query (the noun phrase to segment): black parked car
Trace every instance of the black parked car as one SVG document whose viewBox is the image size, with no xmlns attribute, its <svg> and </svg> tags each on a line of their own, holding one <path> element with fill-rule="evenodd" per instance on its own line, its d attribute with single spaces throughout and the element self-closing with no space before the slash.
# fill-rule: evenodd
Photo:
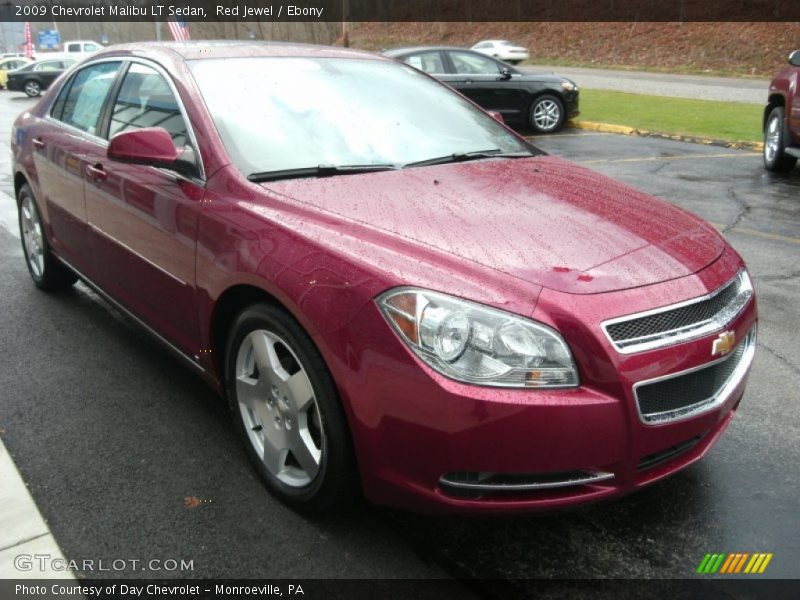
<svg viewBox="0 0 800 600">
<path fill-rule="evenodd" d="M 7 90 L 24 92 L 30 97 L 36 97 L 66 70 L 76 63 L 76 59 L 44 59 L 29 64 L 8 74 Z"/>
<path fill-rule="evenodd" d="M 567 119 L 578 116 L 579 96 L 578 86 L 568 79 L 551 73 L 532 74 L 524 73 L 501 61 L 467 49 L 452 47 L 414 47 L 394 49 L 384 52 L 385 56 L 392 57 L 431 75 L 457 90 L 485 109 L 499 112 L 507 123 L 528 126 L 538 132 L 553 132 L 559 129 Z"/>
</svg>

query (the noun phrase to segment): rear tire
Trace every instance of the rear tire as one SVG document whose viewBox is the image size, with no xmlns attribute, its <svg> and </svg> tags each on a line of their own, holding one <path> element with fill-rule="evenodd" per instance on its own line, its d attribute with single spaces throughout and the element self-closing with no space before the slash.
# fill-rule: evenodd
<svg viewBox="0 0 800 600">
<path fill-rule="evenodd" d="M 39 82 L 31 80 L 26 82 L 23 89 L 26 95 L 32 98 L 40 95 L 42 90 L 41 85 Z"/>
<path fill-rule="evenodd" d="M 765 168 L 770 171 L 777 172 L 786 172 L 792 169 L 797 162 L 796 158 L 785 153 L 789 136 L 785 119 L 785 113 L 783 107 L 776 107 L 769 113 L 764 131 L 764 143 L 763 156 Z"/>
<path fill-rule="evenodd" d="M 27 266 L 32 279 L 36 286 L 46 291 L 60 291 L 68 289 L 77 281 L 77 276 L 56 259 L 52 254 L 36 200 L 29 185 L 25 184 L 21 188 L 17 196 L 18 206 L 18 216 L 22 246 Z"/>
<path fill-rule="evenodd" d="M 347 421 L 333 380 L 319 352 L 311 339 L 295 319 L 283 309 L 267 303 L 258 303 L 243 310 L 233 323 L 226 351 L 225 381 L 232 415 L 250 459 L 273 495 L 297 511 L 321 514 L 343 505 L 353 497 L 357 480 L 354 459 Z"/>
</svg>

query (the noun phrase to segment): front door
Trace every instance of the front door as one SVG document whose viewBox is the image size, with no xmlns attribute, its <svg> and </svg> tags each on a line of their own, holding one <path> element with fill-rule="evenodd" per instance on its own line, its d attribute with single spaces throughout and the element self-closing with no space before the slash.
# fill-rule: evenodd
<svg viewBox="0 0 800 600">
<path fill-rule="evenodd" d="M 88 221 L 99 263 L 99 283 L 116 299 L 186 354 L 196 356 L 200 353 L 197 314 L 195 307 L 195 256 L 198 216 L 205 190 L 201 179 L 187 178 L 170 171 L 149 166 L 126 164 L 109 160 L 104 152 L 87 157 L 86 170 L 86 205 Z M 165 75 L 154 67 L 131 62 L 107 117 L 108 139 L 118 133 L 144 127 L 161 127 L 169 132 L 177 148 L 194 155 L 185 120 L 174 92 Z"/>
<path fill-rule="evenodd" d="M 449 51 L 448 56 L 455 74 L 454 81 L 454 87 L 477 104 L 486 110 L 497 111 L 507 116 L 519 112 L 521 90 L 519 84 L 513 80 L 504 78 L 501 72 L 502 64 L 478 53 L 462 51 Z"/>
</svg>

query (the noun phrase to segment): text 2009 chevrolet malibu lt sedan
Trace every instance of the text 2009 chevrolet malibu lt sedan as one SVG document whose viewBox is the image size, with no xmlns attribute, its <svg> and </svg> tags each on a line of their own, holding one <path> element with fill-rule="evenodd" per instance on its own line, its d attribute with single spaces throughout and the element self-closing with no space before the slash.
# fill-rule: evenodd
<svg viewBox="0 0 800 600">
<path fill-rule="evenodd" d="M 690 214 L 571 163 L 545 155 L 464 98 L 415 69 L 366 53 L 310 46 L 244 43 L 121 45 L 102 52 L 63 77 L 34 109 L 18 117 L 12 134 L 14 176 L 25 256 L 34 283 L 46 290 L 64 289 L 80 277 L 167 344 L 227 398 L 248 453 L 273 494 L 299 509 L 320 510 L 338 505 L 359 489 L 374 502 L 430 513 L 506 512 L 547 510 L 618 496 L 664 477 L 700 459 L 726 428 L 741 399 L 756 343 L 756 301 L 744 262 L 714 229 Z"/>
</svg>

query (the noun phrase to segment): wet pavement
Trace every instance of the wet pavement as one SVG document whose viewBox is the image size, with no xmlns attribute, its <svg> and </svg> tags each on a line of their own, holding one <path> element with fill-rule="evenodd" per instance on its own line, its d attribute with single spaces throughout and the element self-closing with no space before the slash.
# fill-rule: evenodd
<svg viewBox="0 0 800 600">
<path fill-rule="evenodd" d="M 800 284 L 800 167 L 786 177 L 767 174 L 755 153 L 658 139 L 571 131 L 535 140 L 541 147 L 689 209 L 719 226 L 750 265 L 760 302 L 759 346 L 745 399 L 727 432 L 704 460 L 671 478 L 624 499 L 556 515 L 507 519 L 432 519 L 360 504 L 341 514 L 315 521 L 293 513 L 266 494 L 247 462 L 222 404 L 194 375 L 83 286 L 62 297 L 40 294 L 29 282 L 16 239 L 0 226 L 0 433 L 62 549 L 68 558 L 193 558 L 192 573 L 103 573 L 109 576 L 428 578 L 445 577 L 515 580 L 503 585 L 519 592 L 535 585 L 531 579 L 583 577 L 691 578 L 706 552 L 774 552 L 774 557 L 763 577 L 800 577 L 800 539 L 797 534 L 800 499 L 800 358 L 797 354 Z M 0 136 L 6 149 L 12 113 L 29 104 L 0 91 Z M 9 199 L 0 194 L 0 213 L 9 214 Z M 8 172 L 0 172 L 0 192 L 7 191 Z M 490 594 L 489 588 L 472 586 L 469 593 Z M 7 165 L 7 150 L 0 152 L 0 166 Z"/>
<path fill-rule="evenodd" d="M 537 65 L 518 67 L 522 71 L 535 73 L 554 72 L 569 78 L 576 82 L 581 88 L 609 90 L 649 95 L 678 97 L 729 102 L 762 104 L 766 102 L 769 79 L 725 77 L 607 69 Z"/>
</svg>

